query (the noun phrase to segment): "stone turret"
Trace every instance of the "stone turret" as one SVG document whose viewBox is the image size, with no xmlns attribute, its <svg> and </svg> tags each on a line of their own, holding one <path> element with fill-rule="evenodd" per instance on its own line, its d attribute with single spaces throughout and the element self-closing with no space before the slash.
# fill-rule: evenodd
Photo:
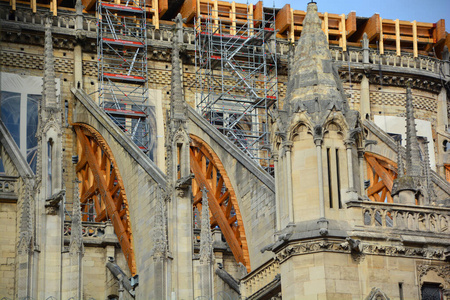
<svg viewBox="0 0 450 300">
<path fill-rule="evenodd" d="M 308 6 L 301 36 L 297 43 L 290 73 L 283 110 L 275 109 L 275 121 L 272 133 L 273 150 L 276 163 L 276 182 L 279 216 L 277 224 L 280 230 L 302 221 L 316 219 L 319 225 L 321 234 L 326 235 L 328 222 L 326 212 L 329 208 L 343 208 L 348 201 L 358 199 L 357 193 L 362 185 L 354 179 L 361 176 L 355 176 L 359 171 L 359 162 L 357 158 L 357 149 L 362 147 L 361 123 L 359 113 L 350 109 L 337 69 L 333 62 L 327 39 L 321 28 L 321 21 L 318 15 L 316 3 L 310 2 Z"/>
</svg>

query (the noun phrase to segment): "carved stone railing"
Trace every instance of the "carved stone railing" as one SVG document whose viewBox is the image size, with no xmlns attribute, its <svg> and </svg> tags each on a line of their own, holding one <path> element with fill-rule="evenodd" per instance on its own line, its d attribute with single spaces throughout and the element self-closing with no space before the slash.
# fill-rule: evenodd
<svg viewBox="0 0 450 300">
<path fill-rule="evenodd" d="M 109 226 L 113 230 L 112 224 L 108 223 L 100 223 L 82 222 L 82 234 L 83 238 L 103 238 L 107 232 Z M 70 237 L 71 235 L 72 229 L 72 225 L 71 221 L 65 221 L 64 224 L 64 236 L 66 237 Z"/>
<path fill-rule="evenodd" d="M 17 177 L 7 176 L 0 176 L 0 199 L 11 200 L 17 200 L 18 194 L 18 186 Z"/>
<path fill-rule="evenodd" d="M 396 67 L 420 70 L 430 72 L 436 74 L 442 73 L 442 67 L 443 61 L 432 57 L 422 56 L 420 55 L 416 58 L 411 54 L 402 53 L 399 57 L 395 52 L 387 51 L 382 55 L 377 51 L 370 49 L 369 52 L 369 64 L 376 65 Z M 332 59 L 338 62 L 340 62 L 363 63 L 363 48 L 353 48 L 344 52 L 341 47 L 330 46 L 330 50 L 332 54 Z"/>
<path fill-rule="evenodd" d="M 356 227 L 363 227 L 376 229 L 379 228 L 383 230 L 388 229 L 403 231 L 414 231 L 418 233 L 424 233 L 445 234 L 450 235 L 450 208 L 438 207 L 429 207 L 409 205 L 371 202 L 367 201 L 363 202 L 358 202 L 354 201 L 347 204 L 349 209 L 357 210 L 354 215 L 355 216 L 354 223 Z"/>
<path fill-rule="evenodd" d="M 242 298 L 248 297 L 255 293 L 275 280 L 277 275 L 280 274 L 280 270 L 278 262 L 272 259 L 258 268 L 253 271 L 240 280 L 240 286 L 241 294 Z"/>
</svg>

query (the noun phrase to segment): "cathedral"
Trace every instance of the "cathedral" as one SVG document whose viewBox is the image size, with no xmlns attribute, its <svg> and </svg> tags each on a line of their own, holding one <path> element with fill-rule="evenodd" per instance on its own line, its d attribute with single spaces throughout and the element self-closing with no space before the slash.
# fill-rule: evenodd
<svg viewBox="0 0 450 300">
<path fill-rule="evenodd" d="M 0 3 L 0 300 L 203 299 L 279 300 L 283 299 L 450 300 L 450 131 L 449 126 L 450 38 L 443 19 L 433 23 L 384 19 L 377 13 L 370 17 L 320 12 L 320 2 L 305 2 L 305 11 L 265 6 L 262 1 L 250 4 L 213 0 L 12 0 Z"/>
</svg>

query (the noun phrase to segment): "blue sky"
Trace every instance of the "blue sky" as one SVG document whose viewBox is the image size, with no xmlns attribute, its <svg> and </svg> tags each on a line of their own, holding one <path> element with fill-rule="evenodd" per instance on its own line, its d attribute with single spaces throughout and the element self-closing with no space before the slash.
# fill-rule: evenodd
<svg viewBox="0 0 450 300">
<path fill-rule="evenodd" d="M 357 16 L 364 17 L 370 17 L 375 13 L 379 13 L 383 19 L 397 19 L 409 21 L 415 20 L 421 22 L 435 23 L 440 19 L 445 19 L 447 32 L 450 32 L 450 0 L 374 0 L 370 1 L 366 0 L 347 0 L 343 1 L 335 0 L 316 0 L 318 6 L 319 12 L 325 12 L 341 14 L 347 14 L 352 11 L 355 11 Z M 264 0 L 264 7 L 271 7 L 275 2 L 275 7 L 280 8 L 289 3 L 293 9 L 300 10 L 306 10 L 307 3 L 311 1 L 303 0 L 292 0 L 288 1 L 284 0 Z M 251 3 L 255 4 L 259 0 L 235 0 L 236 2 L 245 3 Z"/>
</svg>

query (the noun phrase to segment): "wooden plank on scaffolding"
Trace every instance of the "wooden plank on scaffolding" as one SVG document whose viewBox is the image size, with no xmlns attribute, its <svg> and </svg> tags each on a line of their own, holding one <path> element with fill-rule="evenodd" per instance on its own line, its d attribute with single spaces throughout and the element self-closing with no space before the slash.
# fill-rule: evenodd
<svg viewBox="0 0 450 300">
<path fill-rule="evenodd" d="M 93 9 L 93 8 L 95 9 L 96 0 L 82 0 L 82 3 L 85 8 L 83 8 L 87 11 L 89 11 Z"/>
<path fill-rule="evenodd" d="M 259 26 L 262 20 L 264 20 L 263 3 L 263 1 L 258 1 L 255 6 L 254 9 L 254 14 L 255 26 Z"/>
<path fill-rule="evenodd" d="M 382 56 L 384 53 L 384 42 L 383 25 L 383 20 L 381 16 L 379 18 L 380 27 L 379 36 L 379 52 Z"/>
<path fill-rule="evenodd" d="M 283 33 L 291 26 L 292 22 L 291 8 L 289 4 L 286 4 L 276 15 L 275 28 L 281 35 Z"/>
<path fill-rule="evenodd" d="M 354 35 L 353 39 L 357 41 L 363 40 L 362 39 L 364 32 L 366 32 L 369 40 L 370 42 L 379 36 L 381 27 L 379 14 L 374 14 L 373 16 L 368 19 L 366 23 L 359 28 L 358 28 L 356 33 Z"/>
<path fill-rule="evenodd" d="M 323 20 L 322 29 L 323 29 L 327 39 L 327 41 L 329 41 L 329 37 L 328 22 L 328 12 L 325 12 L 323 15 Z"/>
<path fill-rule="evenodd" d="M 294 20 L 294 12 L 292 8 L 291 7 L 291 12 L 290 10 L 291 16 L 291 24 L 289 32 L 290 34 L 290 39 L 293 44 L 295 41 L 295 37 Z"/>
<path fill-rule="evenodd" d="M 440 43 L 444 41 L 446 37 L 445 25 L 445 21 L 444 19 L 440 19 L 435 25 L 435 39 L 436 39 L 435 43 Z"/>
<path fill-rule="evenodd" d="M 396 55 L 399 56 L 401 55 L 401 49 L 400 34 L 400 30 L 399 19 L 396 19 L 395 22 L 395 29 L 396 51 Z"/>
<path fill-rule="evenodd" d="M 153 9 L 152 23 L 155 27 L 155 29 L 159 29 L 159 9 L 158 4 L 159 6 L 159 1 L 157 0 L 152 0 L 152 11 Z"/>
<path fill-rule="evenodd" d="M 230 34 L 232 35 L 236 35 L 236 4 L 234 0 L 231 4 L 231 19 L 232 21 L 230 30 Z"/>
<path fill-rule="evenodd" d="M 346 26 L 345 28 L 346 23 L 345 14 L 343 14 L 341 15 L 340 26 L 340 40 L 339 38 L 340 44 L 340 46 L 344 52 L 345 51 L 347 50 L 346 41 L 347 41 L 346 34 Z"/>
<path fill-rule="evenodd" d="M 415 20 L 412 22 L 413 26 L 413 55 L 414 57 L 418 57 L 418 49 L 417 32 L 417 23 Z"/>
<path fill-rule="evenodd" d="M 186 18 L 187 22 L 190 22 L 195 17 L 197 17 L 198 5 L 199 0 L 185 0 L 182 6 L 181 7 L 180 12 L 182 16 L 182 18 Z"/>
<path fill-rule="evenodd" d="M 169 7 L 168 2 L 168 0 L 158 0 L 158 13 L 160 17 L 164 16 Z"/>
<path fill-rule="evenodd" d="M 357 30 L 356 16 L 356 12 L 353 11 L 348 14 L 345 22 L 346 32 L 347 39 L 353 35 Z"/>
</svg>

